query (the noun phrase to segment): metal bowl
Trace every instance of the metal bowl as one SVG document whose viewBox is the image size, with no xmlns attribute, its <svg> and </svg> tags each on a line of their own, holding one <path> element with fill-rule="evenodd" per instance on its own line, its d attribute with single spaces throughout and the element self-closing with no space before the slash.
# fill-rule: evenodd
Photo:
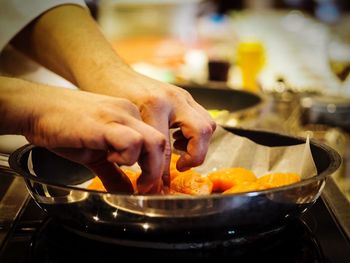
<svg viewBox="0 0 350 263">
<path fill-rule="evenodd" d="M 310 142 L 311 150 L 317 169 L 317 175 L 292 185 L 266 190 L 227 195 L 217 194 L 201 196 L 143 195 L 131 195 L 101 192 L 86 189 L 82 185 L 93 178 L 94 174 L 83 166 L 60 157 L 45 149 L 31 145 L 24 146 L 13 153 L 9 158 L 10 167 L 25 179 L 29 191 L 38 205 L 54 218 L 70 229 L 82 235 L 105 241 L 136 246 L 163 248 L 188 248 L 209 247 L 223 239 L 229 242 L 246 242 L 247 238 L 265 233 L 270 233 L 281 228 L 291 220 L 297 218 L 311 206 L 319 196 L 325 184 L 326 178 L 339 167 L 341 159 L 337 152 L 325 145 L 315 142 Z M 229 128 L 230 132 L 246 137 L 260 144 L 268 146 L 283 146 L 304 143 L 304 139 L 267 132 Z"/>
</svg>

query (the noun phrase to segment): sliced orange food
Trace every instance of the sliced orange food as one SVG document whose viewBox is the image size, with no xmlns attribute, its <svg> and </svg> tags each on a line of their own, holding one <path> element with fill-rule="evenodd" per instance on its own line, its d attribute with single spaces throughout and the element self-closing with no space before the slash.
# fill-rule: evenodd
<svg viewBox="0 0 350 263">
<path fill-rule="evenodd" d="M 137 193 L 137 180 L 141 174 L 141 172 L 140 171 L 136 171 L 129 169 L 127 169 L 123 168 L 124 173 L 125 173 L 131 182 L 135 193 L 136 191 Z"/>
<path fill-rule="evenodd" d="M 87 188 L 91 190 L 95 190 L 102 191 L 106 192 L 106 188 L 104 186 L 102 182 L 98 176 L 96 176 L 88 186 Z"/>
<path fill-rule="evenodd" d="M 185 194 L 196 195 L 203 195 L 210 194 L 212 191 L 213 183 L 207 178 L 192 170 L 191 172 L 181 174 L 171 181 L 170 187 L 172 191 Z"/>
<path fill-rule="evenodd" d="M 189 196 L 189 195 L 184 193 L 178 192 L 172 189 L 171 188 L 167 194 L 181 196 Z"/>
<path fill-rule="evenodd" d="M 224 168 L 211 173 L 208 176 L 209 180 L 212 181 L 213 185 L 213 192 L 223 192 L 231 188 L 236 185 L 238 185 L 244 182 L 255 182 L 257 179 L 254 173 L 251 171 L 245 168 L 239 167 L 235 167 L 237 168 Z"/>
<path fill-rule="evenodd" d="M 141 173 L 141 172 L 130 170 L 132 169 L 125 169 L 123 168 L 124 173 L 125 173 L 131 182 L 135 193 L 137 189 L 137 185 L 136 182 Z M 87 188 L 91 190 L 95 190 L 107 192 L 107 191 L 101 180 L 97 175 L 88 186 Z"/>
<path fill-rule="evenodd" d="M 271 188 L 283 186 L 295 183 L 301 181 L 301 177 L 296 173 L 271 173 L 260 177 L 257 181 L 260 185 L 266 188 Z"/>
<path fill-rule="evenodd" d="M 170 169 L 170 181 L 174 180 L 177 176 L 185 174 L 189 175 L 193 173 L 194 171 L 191 169 L 181 172 L 177 170 L 176 165 L 177 162 L 180 157 L 180 155 L 174 153 L 173 152 L 171 156 Z"/>
<path fill-rule="evenodd" d="M 171 155 L 170 168 L 170 180 L 172 180 L 178 176 L 178 175 L 182 173 L 176 169 L 176 165 L 177 161 L 180 157 L 180 155 L 172 153 L 174 154 Z"/>
</svg>

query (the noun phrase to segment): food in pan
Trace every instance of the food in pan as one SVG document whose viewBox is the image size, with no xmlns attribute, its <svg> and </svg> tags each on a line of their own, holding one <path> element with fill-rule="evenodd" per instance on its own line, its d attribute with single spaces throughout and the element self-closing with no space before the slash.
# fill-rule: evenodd
<svg viewBox="0 0 350 263">
<path fill-rule="evenodd" d="M 229 194 L 253 191 L 268 189 L 287 185 L 299 182 L 301 178 L 297 173 L 271 173 L 258 177 L 250 170 L 242 167 L 233 167 L 223 168 L 212 172 L 205 176 L 201 175 L 193 169 L 181 172 L 176 169 L 176 163 L 179 157 L 177 154 L 173 154 L 171 159 L 170 168 L 170 194 L 201 195 L 205 195 L 213 193 L 218 193 Z M 137 180 L 140 175 L 140 172 L 123 168 L 123 170 L 129 178 L 133 185 L 135 192 L 137 192 Z M 107 191 L 98 177 L 95 177 L 89 185 L 88 189 L 103 191 Z"/>
<path fill-rule="evenodd" d="M 218 170 L 213 172 L 208 175 L 209 180 L 212 181 L 213 185 L 213 192 L 223 192 L 237 185 L 239 185 L 245 182 L 253 182 L 257 180 L 255 174 L 251 171 L 247 169 L 240 167 L 236 167 L 234 168 L 226 168 Z"/>
<path fill-rule="evenodd" d="M 245 182 L 241 182 L 240 184 L 235 185 L 232 187 L 224 191 L 223 190 L 223 194 L 231 194 L 245 192 L 261 190 L 266 189 L 263 185 L 261 185 L 256 181 L 252 182 L 246 181 Z"/>
<path fill-rule="evenodd" d="M 106 188 L 105 187 L 102 182 L 98 176 L 96 176 L 87 187 L 88 189 L 93 190 L 103 191 L 107 192 Z M 136 193 L 137 188 L 136 183 L 137 179 L 140 174 L 139 172 L 134 171 L 130 169 L 123 169 L 124 172 L 128 177 L 132 184 L 134 190 Z"/>
<path fill-rule="evenodd" d="M 191 172 L 183 173 L 177 176 L 175 179 L 171 180 L 170 187 L 170 189 L 176 193 L 180 193 L 192 195 L 202 195 L 211 194 L 212 192 L 213 185 L 212 181 L 208 178 L 192 170 Z"/>
<path fill-rule="evenodd" d="M 283 186 L 298 182 L 302 179 L 300 177 L 298 174 L 294 173 L 271 173 L 260 177 L 257 180 L 258 183 L 266 188 L 270 188 Z"/>
</svg>

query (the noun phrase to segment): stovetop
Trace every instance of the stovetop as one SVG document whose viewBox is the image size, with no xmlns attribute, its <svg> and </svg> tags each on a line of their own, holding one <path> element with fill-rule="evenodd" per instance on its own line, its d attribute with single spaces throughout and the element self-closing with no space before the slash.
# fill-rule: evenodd
<svg viewBox="0 0 350 263">
<path fill-rule="evenodd" d="M 242 245 L 224 246 L 208 249 L 167 250 L 161 249 L 147 249 L 128 247 L 91 240 L 80 236 L 70 231 L 50 217 L 29 197 L 22 178 L 17 177 L 13 178 L 7 175 L 10 171 L 1 170 L 0 177 L 0 263 L 15 262 L 50 262 L 93 261 L 99 262 L 103 259 L 112 258 L 122 258 L 126 255 L 128 259 L 153 259 L 163 257 L 167 260 L 172 259 L 186 260 L 209 259 L 218 260 L 222 259 L 243 262 L 257 261 L 268 262 L 350 262 L 350 240 L 347 235 L 349 228 L 345 228 L 348 211 L 342 215 L 339 211 L 344 211 L 345 205 L 338 207 L 333 204 L 342 204 L 338 198 L 343 195 L 333 190 L 337 187 L 332 180 L 328 180 L 322 195 L 318 200 L 300 219 L 292 221 L 279 232 L 258 239 L 254 242 Z M 336 197 L 336 202 L 329 202 Z M 14 222 L 10 218 L 17 218 Z M 6 195 L 2 194 L 7 190 Z"/>
<path fill-rule="evenodd" d="M 150 249 L 127 247 L 91 240 L 80 236 L 72 232 L 48 216 L 36 205 L 32 199 L 28 198 L 25 206 L 12 228 L 0 250 L 0 262 L 4 263 L 11 262 L 64 262 L 76 260 L 80 262 L 86 260 L 99 262 L 103 259 L 111 258 L 146 259 L 155 259 L 161 257 L 182 260 L 212 259 L 216 261 L 222 259 L 243 262 L 257 260 L 264 262 L 349 262 L 350 256 L 350 243 L 339 228 L 329 212 L 321 197 L 300 219 L 290 222 L 285 228 L 273 235 L 261 238 L 250 244 L 222 247 L 211 249 L 168 250 L 158 249 Z"/>
</svg>

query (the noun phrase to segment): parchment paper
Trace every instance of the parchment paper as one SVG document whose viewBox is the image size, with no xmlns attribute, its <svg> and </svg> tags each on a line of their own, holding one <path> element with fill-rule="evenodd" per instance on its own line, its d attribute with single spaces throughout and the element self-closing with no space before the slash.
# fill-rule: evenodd
<svg viewBox="0 0 350 263">
<path fill-rule="evenodd" d="M 259 177 L 271 172 L 293 172 L 299 174 L 302 179 L 308 178 L 317 175 L 317 171 L 310 148 L 309 138 L 307 138 L 306 142 L 298 145 L 278 147 L 268 147 L 256 143 L 247 138 L 236 135 L 226 131 L 222 127 L 218 127 L 213 136 L 209 148 L 206 159 L 201 166 L 194 168 L 195 170 L 204 175 L 221 168 L 234 167 L 243 167 L 252 170 L 258 178 Z"/>
</svg>

